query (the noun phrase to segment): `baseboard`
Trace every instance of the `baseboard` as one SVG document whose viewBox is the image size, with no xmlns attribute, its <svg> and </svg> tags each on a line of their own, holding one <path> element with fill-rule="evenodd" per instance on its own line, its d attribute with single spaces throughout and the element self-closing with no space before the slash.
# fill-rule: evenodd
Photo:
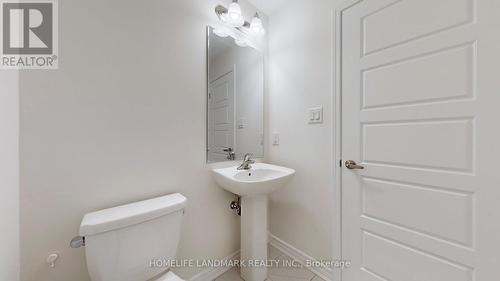
<svg viewBox="0 0 500 281">
<path fill-rule="evenodd" d="M 271 233 L 268 233 L 269 244 L 276 248 L 280 251 L 292 258 L 304 266 L 306 263 L 306 261 L 315 261 L 315 259 L 289 244 Z M 333 280 L 333 272 L 330 268 L 322 267 L 310 267 L 308 269 L 318 276 L 325 280 Z"/>
<path fill-rule="evenodd" d="M 213 268 L 207 268 L 190 278 L 189 281 L 212 281 L 226 272 L 232 268 L 233 267 L 217 267 Z M 238 260 L 239 260 L 240 256 L 240 250 L 239 250 L 234 253 L 222 259 L 223 261 Z"/>
<path fill-rule="evenodd" d="M 307 261 L 315 261 L 315 259 L 289 244 L 271 233 L 268 233 L 268 239 L 269 244 L 288 256 L 292 258 L 301 264 L 305 265 Z M 215 268 L 208 268 L 195 275 L 188 280 L 190 281 L 212 281 L 226 272 L 232 268 L 230 267 L 217 267 Z M 323 268 L 313 267 L 308 269 L 315 274 L 325 280 L 329 280 L 333 281 L 333 271 L 329 268 Z M 223 259 L 225 261 L 234 260 L 238 260 L 240 257 L 240 252 L 239 250 L 234 253 L 228 256 Z"/>
</svg>

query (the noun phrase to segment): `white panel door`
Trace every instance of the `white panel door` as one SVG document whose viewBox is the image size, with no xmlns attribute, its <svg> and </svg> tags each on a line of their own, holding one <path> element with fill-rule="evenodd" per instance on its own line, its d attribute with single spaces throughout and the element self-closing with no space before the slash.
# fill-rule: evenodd
<svg viewBox="0 0 500 281">
<path fill-rule="evenodd" d="M 352 261 L 352 267 L 342 271 L 343 281 L 500 281 L 500 143 L 500 0 L 366 0 L 341 11 L 342 153 L 343 258 Z M 353 160 L 365 169 L 349 169 L 344 165 L 346 160 Z"/>
<path fill-rule="evenodd" d="M 234 151 L 234 139 L 235 135 L 234 118 L 234 95 L 235 91 L 234 82 L 234 72 L 233 70 L 210 83 L 209 106 L 209 160 L 213 162 L 226 161 L 229 153 L 223 150 L 230 148 Z"/>
</svg>

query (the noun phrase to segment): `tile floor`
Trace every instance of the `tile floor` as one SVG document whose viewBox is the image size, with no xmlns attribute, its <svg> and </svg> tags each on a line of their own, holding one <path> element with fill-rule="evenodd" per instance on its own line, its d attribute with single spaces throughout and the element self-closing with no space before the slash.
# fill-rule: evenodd
<svg viewBox="0 0 500 281">
<path fill-rule="evenodd" d="M 276 266 L 278 267 L 272 267 L 268 269 L 268 279 L 265 281 L 324 281 L 313 273 L 305 268 L 301 267 L 302 268 Z M 244 281 L 239 275 L 239 268 L 233 268 L 213 281 Z M 272 259 L 280 261 L 287 260 L 291 260 L 291 258 L 282 253 L 274 247 L 269 246 L 269 259 Z"/>
</svg>

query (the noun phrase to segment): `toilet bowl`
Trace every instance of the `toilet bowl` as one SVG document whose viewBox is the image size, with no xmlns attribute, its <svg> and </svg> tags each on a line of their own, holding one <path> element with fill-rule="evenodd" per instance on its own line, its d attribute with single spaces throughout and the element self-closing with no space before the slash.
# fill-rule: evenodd
<svg viewBox="0 0 500 281">
<path fill-rule="evenodd" d="M 187 199 L 182 195 L 178 193 L 90 213 L 85 215 L 80 226 L 80 236 L 84 237 L 87 266 L 91 281 L 184 281 L 169 270 L 168 263 L 162 263 L 159 267 L 155 260 L 171 261 L 175 259 L 179 240 L 182 220 Z"/>
</svg>

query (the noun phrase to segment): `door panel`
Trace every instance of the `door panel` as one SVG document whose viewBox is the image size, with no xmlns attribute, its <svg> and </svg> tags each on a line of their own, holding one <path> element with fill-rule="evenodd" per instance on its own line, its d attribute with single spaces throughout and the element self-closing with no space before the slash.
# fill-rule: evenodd
<svg viewBox="0 0 500 281">
<path fill-rule="evenodd" d="M 384 280 L 401 280 L 442 281 L 446 280 L 461 281 L 467 281 L 472 280 L 472 269 L 447 260 L 435 255 L 427 253 L 408 245 L 405 245 L 395 240 L 364 231 L 362 241 L 365 252 L 364 259 L 364 263 L 365 267 L 363 271 L 368 278 L 376 276 Z"/>
<path fill-rule="evenodd" d="M 402 183 L 384 180 L 374 179 L 366 177 L 363 181 L 362 199 L 363 197 L 362 216 L 368 219 L 373 219 L 404 228 L 426 235 L 463 245 L 472 248 L 473 228 L 473 194 L 469 193 L 419 185 Z"/>
<path fill-rule="evenodd" d="M 500 0 L 380 0 L 360 2 L 341 12 L 342 142 L 342 159 L 353 160 L 365 167 L 361 171 L 343 168 L 342 175 L 342 242 L 343 258 L 352 261 L 352 267 L 342 272 L 344 281 L 383 280 L 400 281 L 494 281 L 500 277 L 500 178 L 496 162 L 499 157 L 500 130 L 498 129 L 500 96 L 497 73 L 500 66 L 500 37 L 497 30 L 500 25 Z"/>
<path fill-rule="evenodd" d="M 468 44 L 450 49 L 442 50 L 436 53 L 427 54 L 404 61 L 399 61 L 373 68 L 363 72 L 363 109 L 401 105 L 412 105 L 435 101 L 442 101 L 456 99 L 470 98 L 473 93 L 474 72 L 471 67 L 474 63 L 474 55 L 475 49 L 473 44 Z M 389 77 L 393 79 L 383 79 Z"/>
<path fill-rule="evenodd" d="M 391 165 L 414 167 L 421 167 L 431 169 L 439 169 L 447 171 L 458 170 L 456 171 L 472 172 L 472 148 L 473 142 L 472 138 L 473 130 L 472 120 L 438 120 L 415 122 L 407 122 L 407 121 L 396 123 L 391 122 L 389 123 L 380 122 L 367 124 L 362 124 L 361 142 L 362 148 L 361 160 L 366 163 L 375 163 Z M 412 144 L 412 149 L 408 149 L 408 144 Z"/>
<path fill-rule="evenodd" d="M 472 22 L 473 18 L 474 0 L 424 0 L 416 1 L 400 0 L 398 1 L 373 1 L 376 8 L 366 15 L 362 17 L 363 53 L 368 54 L 401 44 L 408 41 L 434 34 L 440 31 L 464 24 Z"/>
</svg>

